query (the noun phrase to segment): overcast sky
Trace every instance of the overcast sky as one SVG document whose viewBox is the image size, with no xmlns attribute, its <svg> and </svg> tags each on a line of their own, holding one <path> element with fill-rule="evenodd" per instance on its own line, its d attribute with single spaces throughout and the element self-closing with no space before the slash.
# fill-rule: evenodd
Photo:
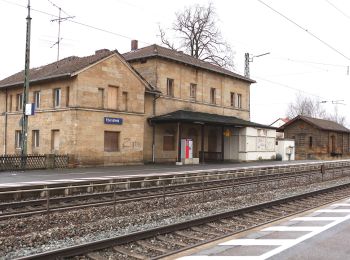
<svg viewBox="0 0 350 260">
<path fill-rule="evenodd" d="M 268 124 L 280 117 L 284 117 L 289 102 L 293 100 L 298 93 L 330 102 L 321 105 L 331 113 L 336 107 L 331 101 L 341 100 L 347 105 L 337 105 L 339 112 L 347 116 L 348 127 L 350 122 L 350 92 L 349 88 L 350 76 L 346 73 L 350 62 L 350 0 L 263 0 L 266 4 L 275 9 L 314 35 L 317 39 L 256 0 L 212 0 L 220 20 L 218 24 L 223 36 L 232 46 L 235 51 L 235 61 L 236 72 L 243 74 L 244 64 L 244 53 L 248 52 L 255 56 L 270 51 L 271 55 L 255 58 L 251 64 L 251 77 L 258 82 L 251 87 L 251 121 Z M 206 5 L 209 1 L 178 0 L 174 1 L 138 0 L 103 0 L 97 1 L 63 0 L 32 0 L 32 22 L 31 67 L 35 67 L 56 61 L 57 47 L 51 47 L 57 40 L 58 24 L 50 21 L 58 14 L 58 10 L 52 3 L 62 8 L 67 16 L 74 16 L 73 22 L 68 20 L 61 24 L 61 38 L 60 59 L 71 55 L 82 56 L 93 54 L 95 50 L 104 48 L 115 49 L 122 53 L 130 51 L 130 39 L 139 39 L 139 47 L 160 42 L 158 35 L 158 25 L 164 28 L 170 28 L 175 16 L 175 12 L 183 10 L 187 6 L 198 3 Z M 24 65 L 26 17 L 26 0 L 0 0 L 0 32 L 1 38 L 0 47 L 0 79 L 4 78 L 23 69 Z M 104 32 L 80 24 L 85 24 L 111 32 Z"/>
</svg>

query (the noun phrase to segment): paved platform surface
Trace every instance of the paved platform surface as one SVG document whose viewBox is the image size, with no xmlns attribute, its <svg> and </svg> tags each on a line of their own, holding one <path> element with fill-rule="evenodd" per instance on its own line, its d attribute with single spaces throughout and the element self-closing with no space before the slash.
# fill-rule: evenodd
<svg viewBox="0 0 350 260">
<path fill-rule="evenodd" d="M 322 162 L 320 161 L 308 161 L 283 161 L 268 161 L 244 163 L 223 163 L 177 166 L 174 164 L 155 164 L 131 166 L 98 167 L 92 168 L 80 168 L 66 169 L 44 170 L 0 172 L 0 187 L 11 187 L 31 185 L 70 182 L 74 181 L 99 180 L 105 180 L 120 177 L 128 177 L 157 175 L 177 173 L 182 173 L 190 171 L 194 171 L 211 170 L 229 168 L 251 167 L 260 166 L 269 166 L 274 165 L 303 163 L 310 162 Z"/>
<path fill-rule="evenodd" d="M 289 219 L 273 223 L 269 225 L 246 232 L 241 235 L 237 235 L 207 246 L 202 246 L 200 251 L 176 259 L 184 260 L 211 259 L 250 260 L 261 260 L 265 259 L 278 260 L 285 259 L 292 260 L 306 259 L 311 260 L 350 259 L 350 198 L 312 211 Z"/>
</svg>

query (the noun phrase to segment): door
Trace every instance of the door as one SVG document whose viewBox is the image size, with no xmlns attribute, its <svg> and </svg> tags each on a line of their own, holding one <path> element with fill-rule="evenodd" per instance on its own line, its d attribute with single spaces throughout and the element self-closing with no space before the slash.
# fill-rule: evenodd
<svg viewBox="0 0 350 260">
<path fill-rule="evenodd" d="M 208 137 L 208 152 L 217 152 L 217 133 L 216 129 L 211 129 L 213 130 L 210 130 Z"/>
<path fill-rule="evenodd" d="M 336 140 L 335 136 L 331 136 L 331 153 L 335 153 L 336 151 Z"/>
<path fill-rule="evenodd" d="M 208 138 L 208 151 L 206 159 L 213 161 L 221 160 L 221 152 L 217 152 L 217 138 L 218 138 L 216 129 L 213 129 L 209 131 Z"/>
</svg>

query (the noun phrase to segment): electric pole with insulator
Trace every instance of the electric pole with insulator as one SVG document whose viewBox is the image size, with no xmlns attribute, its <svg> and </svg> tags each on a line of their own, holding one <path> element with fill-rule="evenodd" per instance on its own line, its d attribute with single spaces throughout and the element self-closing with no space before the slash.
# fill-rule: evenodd
<svg viewBox="0 0 350 260">
<path fill-rule="evenodd" d="M 30 6 L 30 0 L 28 0 L 28 4 L 27 8 L 28 10 L 28 14 L 26 20 L 27 20 L 26 37 L 25 63 L 24 79 L 23 96 L 23 102 L 22 106 L 23 110 L 22 123 L 22 137 L 21 152 L 22 158 L 27 155 L 27 139 L 28 133 L 27 135 L 28 127 L 28 115 L 26 115 L 26 105 L 28 100 L 29 86 L 29 77 L 30 55 L 30 43 L 31 27 Z"/>
</svg>

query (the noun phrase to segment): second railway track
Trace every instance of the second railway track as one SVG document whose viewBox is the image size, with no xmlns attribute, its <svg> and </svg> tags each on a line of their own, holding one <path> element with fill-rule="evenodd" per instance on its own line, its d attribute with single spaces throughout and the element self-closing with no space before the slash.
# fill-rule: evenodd
<svg viewBox="0 0 350 260">
<path fill-rule="evenodd" d="M 98 260 L 109 259 L 159 259 L 187 249 L 219 239 L 289 216 L 350 196 L 350 183 L 332 187 L 272 201 L 247 207 L 187 221 L 121 236 L 52 251 L 21 258 L 18 259 L 51 259 L 60 258 L 83 259 L 94 259 Z"/>
<path fill-rule="evenodd" d="M 117 187 L 122 186 L 124 182 L 116 182 L 108 184 L 112 190 L 100 192 L 95 192 L 62 196 L 56 196 L 52 195 L 63 189 L 73 190 L 83 187 L 89 187 L 89 185 L 79 185 L 68 187 L 61 187 L 11 191 L 0 192 L 0 196 L 9 197 L 14 194 L 21 194 L 37 192 L 41 194 L 41 197 L 27 200 L 6 201 L 0 202 L 0 220 L 3 220 L 14 217 L 22 217 L 41 214 L 50 214 L 55 212 L 79 209 L 90 207 L 107 206 L 130 202 L 152 199 L 163 199 L 164 203 L 166 198 L 176 196 L 195 193 L 204 193 L 216 190 L 242 187 L 250 185 L 263 185 L 269 183 L 277 183 L 276 187 L 278 187 L 280 182 L 291 183 L 291 185 L 297 185 L 297 181 L 303 180 L 307 180 L 310 184 L 339 178 L 346 176 L 350 176 L 350 162 L 342 162 L 328 169 L 322 168 L 322 164 L 301 168 L 297 168 L 293 169 L 289 172 L 266 174 L 262 172 L 254 176 L 247 176 L 235 177 L 231 172 L 216 174 L 212 180 L 213 176 L 201 175 L 202 176 L 180 177 L 179 179 L 186 182 L 178 184 L 169 184 L 169 179 L 165 178 L 158 180 L 158 185 L 154 187 L 149 187 L 133 189 L 122 189 L 118 190 Z M 95 184 L 91 187 L 97 187 L 107 184 Z M 149 181 L 154 183 L 154 180 Z M 188 184 L 188 180 L 191 180 Z"/>
</svg>

